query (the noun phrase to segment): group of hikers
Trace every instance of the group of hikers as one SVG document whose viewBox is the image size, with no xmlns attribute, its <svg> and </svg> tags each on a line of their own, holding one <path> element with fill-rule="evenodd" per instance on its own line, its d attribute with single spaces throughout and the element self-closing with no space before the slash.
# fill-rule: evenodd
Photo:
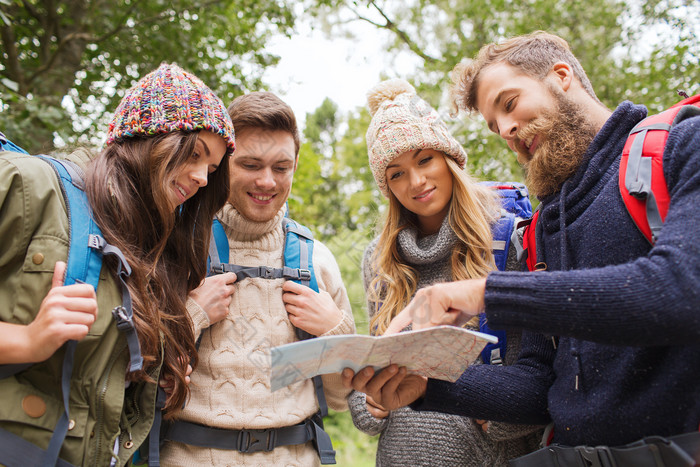
<svg viewBox="0 0 700 467">
<path fill-rule="evenodd" d="M 422 377 L 395 365 L 325 375 L 270 391 L 270 348 L 298 340 L 356 332 L 351 307 L 334 255 L 305 228 L 289 218 L 287 205 L 299 159 L 300 135 L 292 108 L 271 92 L 252 92 L 235 98 L 228 108 L 200 79 L 174 64 L 163 64 L 128 90 L 114 113 L 103 148 L 96 155 L 85 149 L 49 156 L 28 155 L 2 137 L 6 151 L 0 153 L 0 387 L 0 466 L 236 465 L 301 466 L 335 463 L 333 445 L 322 424 L 328 409 L 349 410 L 356 428 L 379 437 L 376 460 L 378 466 L 691 466 L 700 464 L 700 227 L 700 98 L 690 98 L 660 115 L 647 118 L 647 108 L 625 101 L 612 111 L 603 105 L 565 39 L 539 31 L 488 45 L 452 71 L 451 95 L 457 110 L 477 113 L 512 149 L 525 170 L 527 188 L 540 201 L 535 217 L 509 223 L 505 250 L 494 233 L 504 211 L 498 189 L 478 182 L 465 171 L 467 153 L 435 111 L 404 79 L 384 80 L 367 93 L 371 120 L 366 136 L 369 167 L 388 205 L 376 237 L 367 247 L 361 264 L 371 334 L 380 335 L 447 324 L 478 330 L 485 324 L 502 334 L 498 359 L 479 358 L 454 383 Z"/>
</svg>

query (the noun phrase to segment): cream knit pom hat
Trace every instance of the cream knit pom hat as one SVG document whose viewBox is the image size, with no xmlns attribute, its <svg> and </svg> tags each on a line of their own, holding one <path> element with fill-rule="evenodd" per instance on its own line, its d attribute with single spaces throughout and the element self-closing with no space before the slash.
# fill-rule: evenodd
<svg viewBox="0 0 700 467">
<path fill-rule="evenodd" d="M 436 111 L 426 102 L 417 95 L 413 86 L 403 79 L 394 79 L 380 83 L 368 92 L 368 105 L 372 118 L 366 134 L 369 164 L 380 191 L 388 198 L 388 189 L 385 176 L 386 168 L 391 161 L 405 152 L 420 149 L 432 149 L 443 152 L 454 159 L 461 168 L 465 166 L 467 155 L 463 148 L 451 135 Z"/>
</svg>

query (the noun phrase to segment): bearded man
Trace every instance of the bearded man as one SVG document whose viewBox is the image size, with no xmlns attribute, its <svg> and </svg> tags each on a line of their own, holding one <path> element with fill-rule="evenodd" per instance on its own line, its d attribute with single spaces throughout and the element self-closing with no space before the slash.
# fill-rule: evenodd
<svg viewBox="0 0 700 467">
<path fill-rule="evenodd" d="M 527 171 L 527 184 L 541 202 L 537 231 L 537 257 L 546 272 L 492 272 L 486 278 L 442 284 L 422 289 L 389 327 L 400 330 L 413 320 L 414 326 L 450 324 L 484 312 L 491 327 L 526 330 L 518 365 L 503 367 L 484 365 L 470 367 L 456 383 L 428 380 L 392 366 L 376 375 L 368 368 L 355 374 L 346 368 L 343 376 L 345 384 L 368 394 L 388 410 L 412 403 L 413 409 L 440 411 L 482 419 L 520 423 L 553 423 L 551 445 L 510 463 L 516 466 L 691 466 L 700 463 L 700 286 L 700 220 L 697 211 L 700 201 L 700 116 L 689 117 L 672 128 L 663 155 L 663 171 L 671 200 L 665 222 L 653 245 L 647 241 L 626 210 L 619 187 L 620 158 L 629 133 L 647 114 L 646 108 L 625 101 L 612 112 L 598 100 L 585 73 L 563 38 L 539 32 L 483 47 L 476 59 L 455 69 L 453 92 L 458 108 L 480 112 L 490 128 L 507 142 Z"/>
</svg>

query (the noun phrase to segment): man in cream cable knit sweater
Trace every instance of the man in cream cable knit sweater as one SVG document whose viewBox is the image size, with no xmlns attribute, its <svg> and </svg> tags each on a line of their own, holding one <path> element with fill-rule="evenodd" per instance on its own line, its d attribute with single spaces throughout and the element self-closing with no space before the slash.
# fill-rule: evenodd
<svg viewBox="0 0 700 467">
<path fill-rule="evenodd" d="M 271 393 L 269 377 L 269 348 L 296 341 L 295 326 L 315 336 L 353 333 L 355 329 L 349 300 L 335 258 L 324 244 L 314 240 L 313 265 L 320 292 L 285 279 L 248 278 L 237 283 L 233 273 L 212 276 L 190 295 L 188 307 L 197 336 L 202 335 L 199 351 L 199 364 L 191 379 L 191 398 L 179 417 L 180 421 L 214 428 L 211 439 L 222 433 L 230 439 L 241 439 L 240 430 L 260 430 L 289 427 L 303 423 L 319 410 L 313 381 L 307 380 Z M 245 266 L 283 267 L 284 234 L 282 223 L 298 160 L 299 140 L 295 117 L 291 109 L 271 92 L 254 92 L 234 100 L 228 109 L 236 131 L 236 149 L 231 161 L 231 194 L 219 217 L 229 241 L 230 263 Z M 167 441 L 160 452 L 163 465 L 193 465 L 311 466 L 319 464 L 319 457 L 312 441 L 279 446 L 269 451 L 246 452 Z M 339 374 L 323 375 L 324 392 L 329 408 L 346 411 L 348 390 L 343 387 Z M 262 434 L 263 443 L 270 438 Z"/>
</svg>

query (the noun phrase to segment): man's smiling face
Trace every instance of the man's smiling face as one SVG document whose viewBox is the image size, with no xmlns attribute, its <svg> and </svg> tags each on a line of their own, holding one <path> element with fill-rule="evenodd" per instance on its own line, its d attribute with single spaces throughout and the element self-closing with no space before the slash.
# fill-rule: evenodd
<svg viewBox="0 0 700 467">
<path fill-rule="evenodd" d="M 236 134 L 236 150 L 231 158 L 230 170 L 231 192 L 228 200 L 242 216 L 257 223 L 272 220 L 286 201 L 291 191 L 294 173 L 296 169 L 296 159 L 294 139 L 290 133 L 283 131 L 272 131 L 256 128 L 245 128 Z"/>
</svg>

